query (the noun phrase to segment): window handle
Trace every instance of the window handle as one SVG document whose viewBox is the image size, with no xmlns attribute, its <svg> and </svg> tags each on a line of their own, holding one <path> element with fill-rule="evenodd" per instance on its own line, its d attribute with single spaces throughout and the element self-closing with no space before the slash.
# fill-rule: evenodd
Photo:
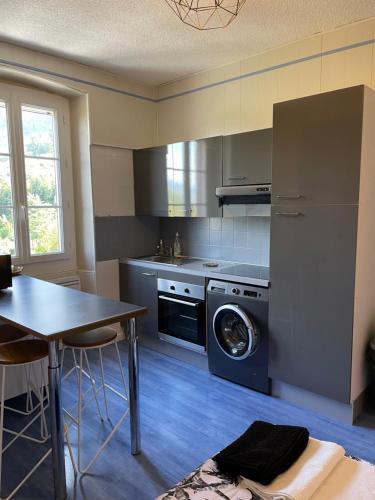
<svg viewBox="0 0 375 500">
<path fill-rule="evenodd" d="M 26 219 L 27 211 L 27 207 L 24 205 L 20 205 L 21 211 L 21 218 L 22 216 L 25 221 Z"/>
</svg>

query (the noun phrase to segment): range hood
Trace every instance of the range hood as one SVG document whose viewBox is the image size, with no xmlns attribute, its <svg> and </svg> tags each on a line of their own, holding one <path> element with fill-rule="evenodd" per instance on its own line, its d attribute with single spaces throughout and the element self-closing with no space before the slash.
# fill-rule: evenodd
<svg viewBox="0 0 375 500">
<path fill-rule="evenodd" d="M 248 185 L 226 186 L 216 188 L 216 195 L 219 199 L 219 205 L 242 204 L 271 204 L 271 184 L 258 184 L 256 185 Z"/>
</svg>

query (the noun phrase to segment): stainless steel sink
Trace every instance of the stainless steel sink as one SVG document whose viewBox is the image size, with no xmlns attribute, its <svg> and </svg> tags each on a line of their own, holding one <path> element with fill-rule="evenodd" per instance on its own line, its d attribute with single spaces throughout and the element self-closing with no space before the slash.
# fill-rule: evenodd
<svg viewBox="0 0 375 500">
<path fill-rule="evenodd" d="M 157 263 L 170 266 L 176 267 L 181 265 L 190 263 L 195 262 L 200 259 L 196 259 L 187 257 L 174 257 L 158 255 L 152 255 L 154 256 L 149 256 L 141 257 L 138 259 L 147 262 Z"/>
</svg>

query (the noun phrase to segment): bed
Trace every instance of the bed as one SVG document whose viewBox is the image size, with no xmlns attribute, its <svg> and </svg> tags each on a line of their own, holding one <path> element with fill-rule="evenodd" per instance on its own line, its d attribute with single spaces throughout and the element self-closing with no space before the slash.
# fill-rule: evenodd
<svg viewBox="0 0 375 500">
<path fill-rule="evenodd" d="M 217 500 L 221 499 L 234 500 L 375 500 L 375 466 L 369 463 L 352 457 L 346 456 L 343 448 L 337 444 L 318 440 L 310 438 L 306 449 L 301 456 L 288 471 L 280 475 L 268 486 L 264 486 L 241 477 L 236 481 L 219 473 L 215 462 L 210 458 L 169 491 L 159 496 L 157 500 Z"/>
</svg>

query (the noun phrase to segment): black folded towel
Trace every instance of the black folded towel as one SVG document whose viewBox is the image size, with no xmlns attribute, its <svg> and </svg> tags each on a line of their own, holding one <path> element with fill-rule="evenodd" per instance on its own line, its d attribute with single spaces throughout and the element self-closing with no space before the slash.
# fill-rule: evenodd
<svg viewBox="0 0 375 500">
<path fill-rule="evenodd" d="M 214 457 L 220 472 L 234 478 L 238 476 L 242 476 L 265 485 L 269 484 L 281 473 L 286 471 L 299 457 L 305 449 L 308 443 L 309 433 L 307 429 L 302 427 L 283 425 L 275 425 L 261 421 L 254 421 L 244 434 Z"/>
</svg>

